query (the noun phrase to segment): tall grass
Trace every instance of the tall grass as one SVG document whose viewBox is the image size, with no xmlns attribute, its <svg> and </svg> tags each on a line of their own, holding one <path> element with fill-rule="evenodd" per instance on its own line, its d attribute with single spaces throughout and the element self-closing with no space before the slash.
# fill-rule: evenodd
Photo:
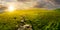
<svg viewBox="0 0 60 30">
<path fill-rule="evenodd" d="M 17 29 L 16 25 L 20 24 L 21 19 L 25 19 L 27 24 L 31 24 L 33 29 L 34 30 L 60 30 L 60 13 L 54 10 L 48 11 L 50 10 L 45 10 L 35 9 L 31 10 L 33 9 L 29 10 L 25 10 L 21 11 L 19 10 L 13 13 L 8 13 L 0 14 L 0 30 L 16 30 Z M 23 17 L 25 18 L 22 18 Z"/>
</svg>

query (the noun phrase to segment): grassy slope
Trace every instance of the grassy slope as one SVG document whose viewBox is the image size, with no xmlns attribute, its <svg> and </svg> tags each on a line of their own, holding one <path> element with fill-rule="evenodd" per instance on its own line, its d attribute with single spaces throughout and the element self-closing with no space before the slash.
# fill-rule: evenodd
<svg viewBox="0 0 60 30">
<path fill-rule="evenodd" d="M 53 10 L 49 10 L 41 9 L 31 9 L 27 10 L 19 10 L 12 12 L 8 12 L 1 14 L 0 15 L 0 30 L 15 30 L 16 29 L 16 25 L 17 25 L 21 22 L 19 21 L 23 18 L 20 18 L 23 16 L 26 20 L 27 18 L 26 23 L 32 24 L 30 25 L 33 25 L 33 29 L 36 30 L 59 30 L 60 29 L 59 24 L 60 26 L 60 12 L 57 12 Z M 31 21 L 31 22 L 30 23 L 30 21 Z"/>
</svg>

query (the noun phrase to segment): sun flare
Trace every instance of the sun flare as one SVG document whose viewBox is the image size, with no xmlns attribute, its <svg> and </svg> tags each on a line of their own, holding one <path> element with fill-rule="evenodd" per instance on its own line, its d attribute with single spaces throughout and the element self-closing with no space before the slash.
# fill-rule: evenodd
<svg viewBox="0 0 60 30">
<path fill-rule="evenodd" d="M 11 4 L 8 8 L 8 11 L 11 12 L 15 10 L 14 6 L 12 5 Z"/>
</svg>

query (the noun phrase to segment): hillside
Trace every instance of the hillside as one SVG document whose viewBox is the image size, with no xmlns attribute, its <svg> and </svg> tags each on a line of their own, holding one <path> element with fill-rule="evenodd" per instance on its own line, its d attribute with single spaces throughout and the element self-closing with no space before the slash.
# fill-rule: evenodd
<svg viewBox="0 0 60 30">
<path fill-rule="evenodd" d="M 58 11 L 52 10 L 40 9 L 30 9 L 26 10 L 17 10 L 13 12 L 7 12 L 0 14 L 0 30 L 16 30 L 17 29 L 16 25 L 19 25 L 21 21 L 21 19 L 25 19 L 27 21 L 24 23 L 31 24 L 32 25 L 32 29 L 35 30 L 60 30 L 60 12 Z M 23 17 L 25 18 L 22 18 Z"/>
</svg>

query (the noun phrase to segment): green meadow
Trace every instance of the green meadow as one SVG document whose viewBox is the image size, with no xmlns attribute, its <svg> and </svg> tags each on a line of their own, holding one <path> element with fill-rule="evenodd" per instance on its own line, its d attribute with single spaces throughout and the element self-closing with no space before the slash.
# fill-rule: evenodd
<svg viewBox="0 0 60 30">
<path fill-rule="evenodd" d="M 0 14 L 0 30 L 16 30 L 17 29 L 16 25 L 20 24 L 21 19 L 25 19 L 27 24 L 31 24 L 32 25 L 32 29 L 35 30 L 60 30 L 60 9 L 49 10 L 43 9 L 39 9 L 35 8 L 35 9 L 22 10 L 17 10 L 13 12 L 5 12 Z M 23 17 L 25 18 L 22 18 Z"/>
</svg>

